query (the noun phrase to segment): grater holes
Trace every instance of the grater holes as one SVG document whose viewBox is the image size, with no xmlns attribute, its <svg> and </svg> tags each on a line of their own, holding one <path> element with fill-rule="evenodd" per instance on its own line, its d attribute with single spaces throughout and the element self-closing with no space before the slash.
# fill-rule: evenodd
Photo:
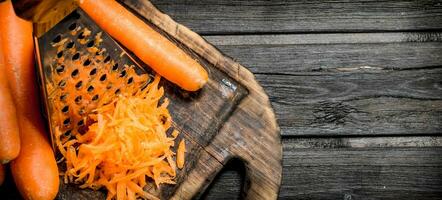
<svg viewBox="0 0 442 200">
<path fill-rule="evenodd" d="M 115 92 L 116 95 L 119 95 L 121 92 L 120 88 L 119 90 L 118 88 Z"/>
<path fill-rule="evenodd" d="M 83 126 L 84 124 L 84 120 L 83 119 L 81 120 L 76 124 L 79 126 Z"/>
<path fill-rule="evenodd" d="M 78 53 L 74 54 L 74 56 L 72 58 L 73 61 L 78 60 L 80 58 L 80 54 Z"/>
<path fill-rule="evenodd" d="M 57 53 L 57 58 L 61 58 L 63 55 L 63 51 L 61 51 Z"/>
<path fill-rule="evenodd" d="M 80 104 L 82 100 L 82 96 L 80 95 L 81 96 L 77 96 L 74 101 L 75 101 L 76 104 Z"/>
<path fill-rule="evenodd" d="M 83 64 L 83 66 L 87 66 L 91 64 L 91 60 L 89 59 L 87 59 Z"/>
<path fill-rule="evenodd" d="M 75 10 L 72 14 L 72 17 L 75 19 L 79 19 L 81 17 L 79 13 L 76 11 Z"/>
<path fill-rule="evenodd" d="M 77 82 L 78 83 L 74 86 L 78 89 L 80 89 L 82 86 L 83 82 L 81 81 Z"/>
<path fill-rule="evenodd" d="M 120 77 L 125 77 L 127 73 L 126 70 L 124 70 L 120 72 Z"/>
<path fill-rule="evenodd" d="M 68 118 L 64 120 L 63 123 L 64 126 L 69 126 L 70 124 L 70 118 Z"/>
<path fill-rule="evenodd" d="M 77 24 L 75 22 L 71 24 L 68 28 L 68 29 L 72 31 L 73 30 L 77 27 Z"/>
<path fill-rule="evenodd" d="M 112 70 L 114 71 L 118 70 L 118 65 L 120 64 L 116 63 L 112 66 Z"/>
<path fill-rule="evenodd" d="M 106 87 L 107 91 L 108 90 L 112 88 L 112 84 L 108 84 Z"/>
<path fill-rule="evenodd" d="M 88 42 L 86 46 L 89 48 L 94 46 L 94 40 L 93 40 L 89 42 Z"/>
<path fill-rule="evenodd" d="M 133 77 L 130 77 L 127 82 L 127 84 L 129 84 L 133 83 Z"/>
<path fill-rule="evenodd" d="M 97 94 L 92 97 L 92 101 L 97 101 L 99 99 L 99 95 Z"/>
<path fill-rule="evenodd" d="M 67 113 L 69 110 L 69 106 L 64 106 L 61 111 L 64 113 Z"/>
<path fill-rule="evenodd" d="M 77 69 L 76 69 L 71 73 L 71 77 L 73 78 L 77 78 L 79 74 L 79 70 Z"/>
<path fill-rule="evenodd" d="M 88 87 L 87 90 L 89 92 L 93 92 L 94 88 L 92 85 Z"/>
<path fill-rule="evenodd" d="M 109 57 L 111 56 L 107 56 L 104 60 L 103 62 L 105 63 L 109 62 L 111 58 Z"/>
<path fill-rule="evenodd" d="M 91 76 L 95 75 L 97 73 L 97 69 L 95 68 L 91 70 L 90 73 Z"/>
<path fill-rule="evenodd" d="M 57 43 L 61 41 L 61 37 L 62 36 L 58 35 L 52 40 L 53 43 Z"/>
<path fill-rule="evenodd" d="M 79 109 L 78 114 L 81 115 L 81 116 L 86 114 L 85 108 L 83 107 Z"/>
<path fill-rule="evenodd" d="M 160 120 L 163 125 L 166 124 L 167 120 L 167 117 L 163 115 L 161 115 L 160 118 Z"/>
<path fill-rule="evenodd" d="M 107 75 L 105 74 L 103 74 L 100 78 L 99 80 L 103 82 L 104 81 L 107 79 Z"/>
<path fill-rule="evenodd" d="M 66 87 L 66 82 L 63 78 L 63 80 L 61 80 L 58 84 L 59 87 L 63 89 L 64 88 Z"/>
<path fill-rule="evenodd" d="M 66 137 L 70 137 L 72 132 L 72 130 L 67 130 L 69 131 L 66 131 L 63 135 Z"/>
<path fill-rule="evenodd" d="M 64 94 L 60 95 L 60 101 L 65 101 L 67 98 L 68 94 Z"/>
<path fill-rule="evenodd" d="M 56 67 L 56 72 L 59 74 L 64 72 L 65 68 L 65 66 L 64 65 L 60 65 Z"/>
<path fill-rule="evenodd" d="M 78 39 L 84 39 L 85 37 L 84 32 L 82 32 L 78 35 Z"/>
<path fill-rule="evenodd" d="M 72 40 L 71 42 L 69 42 L 66 46 L 66 48 L 71 49 L 69 48 L 73 48 L 75 44 Z"/>
</svg>

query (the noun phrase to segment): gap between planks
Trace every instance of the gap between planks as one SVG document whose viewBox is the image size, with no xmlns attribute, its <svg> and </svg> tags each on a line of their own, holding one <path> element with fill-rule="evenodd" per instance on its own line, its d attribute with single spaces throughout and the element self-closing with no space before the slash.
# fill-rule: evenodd
<svg viewBox="0 0 442 200">
<path fill-rule="evenodd" d="M 381 33 L 323 33 L 301 34 L 267 34 L 263 35 L 259 34 L 253 35 L 216 35 L 204 36 L 205 39 L 215 46 L 219 45 L 224 46 L 229 45 L 294 45 L 298 44 L 302 45 L 309 44 L 335 44 L 378 43 L 388 43 L 411 42 L 442 42 L 442 32 L 385 32 Z"/>
<path fill-rule="evenodd" d="M 393 136 L 384 136 L 368 137 L 364 136 L 364 137 L 315 137 L 307 138 L 283 137 L 282 141 L 284 147 L 284 151 L 294 151 L 294 149 L 315 149 L 358 148 L 389 148 L 412 147 L 442 147 L 442 137 L 436 136 L 399 136 L 401 137 Z"/>
</svg>

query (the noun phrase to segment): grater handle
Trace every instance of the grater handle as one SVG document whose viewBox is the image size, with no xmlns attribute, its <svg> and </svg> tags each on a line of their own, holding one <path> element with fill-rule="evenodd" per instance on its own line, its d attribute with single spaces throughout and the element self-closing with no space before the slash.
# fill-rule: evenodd
<svg viewBox="0 0 442 200">
<path fill-rule="evenodd" d="M 15 12 L 18 16 L 22 18 L 34 22 L 34 35 L 41 36 L 60 21 L 66 16 L 78 7 L 76 1 L 77 0 L 12 0 Z"/>
<path fill-rule="evenodd" d="M 72 4 L 75 4 L 74 0 L 62 0 L 64 1 L 56 0 L 13 0 L 14 9 L 17 15 L 22 18 L 32 21 L 36 23 L 43 23 L 48 22 L 51 20 L 53 14 L 63 13 L 63 10 L 69 9 L 68 6 Z"/>
</svg>

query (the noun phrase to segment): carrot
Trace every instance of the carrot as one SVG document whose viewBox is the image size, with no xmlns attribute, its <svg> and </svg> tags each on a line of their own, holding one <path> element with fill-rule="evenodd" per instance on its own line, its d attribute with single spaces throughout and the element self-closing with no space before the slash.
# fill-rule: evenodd
<svg viewBox="0 0 442 200">
<path fill-rule="evenodd" d="M 7 80 L 5 66 L 2 49 L 0 47 L 0 111 L 1 109 L 0 116 L 0 164 L 3 163 L 4 164 L 17 157 L 19 153 L 20 149 L 20 142 L 18 125 L 15 107 L 11 93 L 9 84 Z M 2 41 L 0 37 L 0 44 L 2 44 Z"/>
<path fill-rule="evenodd" d="M 0 164 L 0 187 L 3 183 L 5 178 L 5 170 L 4 166 Z"/>
<path fill-rule="evenodd" d="M 58 191 L 59 181 L 58 174 L 58 170 L 54 155 L 47 137 L 43 120 L 41 116 L 37 84 L 35 78 L 33 46 L 32 29 L 32 24 L 17 17 L 14 12 L 11 1 L 0 2 L 0 22 L 2 29 L 0 36 L 2 39 L 2 46 L 5 57 L 6 65 L 6 74 L 11 86 L 12 95 L 15 102 L 19 127 L 21 144 L 21 148 L 19 156 L 11 162 L 11 169 L 13 177 L 17 187 L 24 199 L 31 199 L 35 200 L 46 199 L 54 199 Z"/>
<path fill-rule="evenodd" d="M 91 113 L 91 118 L 97 119 L 83 136 L 79 135 L 65 142 L 61 140 L 62 134 L 57 127 L 55 131 L 55 142 L 66 163 L 65 180 L 77 183 L 82 183 L 81 188 L 88 187 L 94 189 L 105 187 L 108 191 L 107 199 L 115 199 L 119 200 L 130 199 L 159 199 L 153 195 L 143 191 L 143 187 L 147 185 L 146 179 L 154 181 L 157 186 L 164 183 L 173 185 L 176 174 L 176 168 L 172 157 L 175 153 L 170 149 L 174 144 L 175 137 L 168 137 L 167 131 L 171 126 L 171 116 L 167 109 L 168 100 L 164 99 L 160 104 L 164 92 L 163 88 L 158 88 L 160 77 L 156 76 L 153 82 L 148 85 L 144 90 L 139 89 L 126 95 L 122 94 L 115 98 L 114 103 L 103 105 L 97 108 L 95 113 Z M 86 135 L 91 136 L 91 139 L 83 140 Z M 179 131 L 173 131 L 176 135 Z"/>
<path fill-rule="evenodd" d="M 177 159 L 176 157 L 177 166 L 180 170 L 181 169 L 184 167 L 185 153 L 186 149 L 185 151 L 185 143 L 184 139 L 182 139 L 179 144 L 177 151 Z"/>
<path fill-rule="evenodd" d="M 207 72 L 198 62 L 193 59 L 182 50 L 166 38 L 146 24 L 141 20 L 114 0 L 77 0 L 81 8 L 104 30 L 130 50 L 144 62 L 153 68 L 160 75 L 184 89 L 190 91 L 194 91 L 198 90 L 207 82 L 208 78 Z"/>
</svg>

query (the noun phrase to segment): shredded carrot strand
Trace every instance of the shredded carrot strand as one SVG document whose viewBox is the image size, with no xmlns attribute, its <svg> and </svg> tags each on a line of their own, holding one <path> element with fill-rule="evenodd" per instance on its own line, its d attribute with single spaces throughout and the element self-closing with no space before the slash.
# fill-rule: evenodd
<svg viewBox="0 0 442 200">
<path fill-rule="evenodd" d="M 184 163 L 185 149 L 185 143 L 184 139 L 180 141 L 177 152 L 177 158 L 176 160 L 178 168 L 181 169 L 184 167 Z"/>
<path fill-rule="evenodd" d="M 89 119 L 97 119 L 88 128 L 87 132 L 83 134 L 78 134 L 70 140 L 62 141 L 62 134 L 59 128 L 55 130 L 56 139 L 55 143 L 63 157 L 67 168 L 64 174 L 65 182 L 72 182 L 82 184 L 80 188 L 88 188 L 97 189 L 104 187 L 108 190 L 107 199 L 159 199 L 153 195 L 144 191 L 143 187 L 147 185 L 147 181 L 153 181 L 157 187 L 161 184 L 175 184 L 174 179 L 176 175 L 176 165 L 173 159 L 175 153 L 171 150 L 179 133 L 175 129 L 169 137 L 166 133 L 171 127 L 171 117 L 167 108 L 168 102 L 167 98 L 160 103 L 164 93 L 163 88 L 157 88 L 161 77 L 157 76 L 144 90 L 139 90 L 133 95 L 119 95 L 110 107 L 109 104 L 97 108 L 94 112 L 89 114 Z M 183 139 L 178 147 L 178 156 L 184 153 Z M 182 167 L 185 158 L 179 157 L 178 167 Z"/>
</svg>

